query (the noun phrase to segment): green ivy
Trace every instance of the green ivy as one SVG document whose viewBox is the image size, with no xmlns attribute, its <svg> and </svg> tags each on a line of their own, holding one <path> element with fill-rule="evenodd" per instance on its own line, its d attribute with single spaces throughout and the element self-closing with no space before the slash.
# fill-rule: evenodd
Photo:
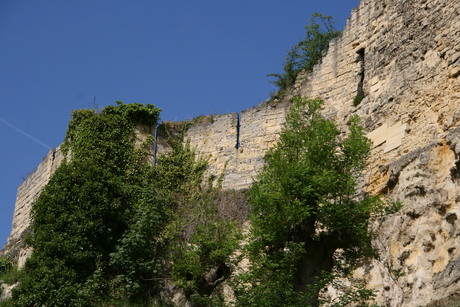
<svg viewBox="0 0 460 307">
<path fill-rule="evenodd" d="M 125 104 L 120 101 L 116 101 L 117 106 L 110 106 L 106 107 L 103 111 L 104 114 L 115 114 L 120 116 L 126 119 L 130 122 L 136 124 L 142 124 L 144 125 L 153 126 L 157 123 L 161 109 L 157 108 L 152 104 L 147 104 L 145 105 L 138 103 Z"/>
<path fill-rule="evenodd" d="M 69 126 L 64 147 L 70 158 L 62 163 L 34 203 L 32 213 L 31 236 L 27 243 L 33 248 L 33 253 L 26 263 L 24 276 L 21 280 L 20 286 L 13 291 L 13 305 L 18 306 L 44 305 L 49 306 L 91 306 L 110 295 L 109 281 L 123 268 L 120 264 L 118 271 L 111 266 L 115 261 L 111 255 L 122 249 L 123 243 L 122 238 L 128 236 L 131 225 L 138 223 L 136 213 L 141 206 L 145 207 L 158 203 L 157 198 L 151 196 L 153 185 L 153 167 L 145 163 L 147 152 L 145 148 L 152 145 L 152 138 L 148 136 L 140 148 L 134 148 L 135 138 L 134 127 L 139 124 L 153 124 L 157 121 L 160 110 L 151 105 L 132 104 L 127 105 L 118 102 L 118 106 L 111 106 L 98 113 L 92 110 L 74 111 Z M 156 206 L 159 215 L 163 214 L 164 208 Z"/>
</svg>

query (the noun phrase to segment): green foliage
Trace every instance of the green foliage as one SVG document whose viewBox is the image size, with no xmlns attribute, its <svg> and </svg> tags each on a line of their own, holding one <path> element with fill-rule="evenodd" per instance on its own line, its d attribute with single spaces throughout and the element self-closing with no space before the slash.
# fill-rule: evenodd
<svg viewBox="0 0 460 307">
<path fill-rule="evenodd" d="M 229 258 L 238 244 L 240 227 L 235 218 L 224 214 L 220 206 L 223 192 L 210 187 L 202 187 L 207 164 L 205 160 L 196 158 L 188 143 L 183 147 L 183 136 L 189 124 L 181 125 L 171 138 L 172 152 L 158 159 L 158 167 L 154 168 L 145 162 L 153 140 L 147 136 L 142 144 L 135 147 L 136 136 L 133 129 L 138 124 L 154 124 L 158 118 L 159 109 L 138 104 L 127 105 L 117 102 L 118 106 L 111 106 L 98 113 L 92 110 L 74 111 L 63 148 L 69 158 L 56 171 L 34 204 L 32 212 L 32 235 L 27 243 L 35 250 L 25 266 L 25 273 L 18 288 L 14 289 L 11 306 L 45 305 L 50 306 L 114 306 L 162 304 L 161 291 L 165 289 L 165 283 L 172 279 L 183 289 L 192 304 L 220 304 L 223 299 L 214 290 L 230 273 Z M 216 278 L 209 277 L 214 271 Z"/>
<path fill-rule="evenodd" d="M 70 149 L 70 144 L 71 140 L 73 140 L 75 136 L 75 131 L 80 124 L 86 120 L 96 115 L 96 110 L 80 109 L 82 110 L 73 110 L 71 116 L 68 126 L 65 139 L 61 147 L 62 152 L 63 150 L 64 156 L 68 156 L 67 155 Z"/>
<path fill-rule="evenodd" d="M 83 306 L 96 304 L 106 295 L 110 294 L 107 281 L 117 272 L 111 267 L 112 259 L 120 240 L 131 226 L 140 206 L 157 205 L 158 210 L 164 210 L 150 193 L 153 186 L 153 168 L 144 163 L 146 155 L 145 146 L 135 149 L 134 125 L 141 123 L 152 123 L 152 118 L 157 119 L 159 110 L 150 105 L 146 107 L 138 104 L 126 105 L 120 104 L 116 107 L 110 107 L 98 114 L 89 110 L 75 111 L 70 122 L 65 144 L 71 153 L 71 159 L 61 164 L 34 204 L 32 212 L 32 235 L 28 242 L 34 250 L 25 267 L 25 274 L 19 287 L 13 291 L 13 302 L 15 306 L 45 305 L 50 306 Z M 147 138 L 146 143 L 151 142 L 151 138 Z"/>
<path fill-rule="evenodd" d="M 272 76 L 277 79 L 272 82 L 281 89 L 279 94 L 284 93 L 288 87 L 293 85 L 299 72 L 304 70 L 308 72 L 312 70 L 314 66 L 320 61 L 327 51 L 331 40 L 340 35 L 340 31 L 337 31 L 334 27 L 334 22 L 331 16 L 324 16 L 319 13 L 315 13 L 311 16 L 309 24 L 305 27 L 306 31 L 304 39 L 292 47 L 288 53 L 283 68 L 284 72 L 279 74 L 270 74 L 267 76 Z"/>
<path fill-rule="evenodd" d="M 174 216 L 166 229 L 166 238 L 168 245 L 171 270 L 171 277 L 175 285 L 184 291 L 187 300 L 194 306 L 222 306 L 223 302 L 219 287 L 220 283 L 227 279 L 231 273 L 231 256 L 239 244 L 241 236 L 241 222 L 243 217 L 236 212 L 241 208 L 231 209 L 229 204 L 237 203 L 237 196 L 230 191 L 225 193 L 219 189 L 204 185 L 204 175 L 207 165 L 205 160 L 195 158 L 195 152 L 191 149 L 189 144 L 182 145 L 182 138 L 178 138 L 178 142 L 173 143 L 173 151 L 168 155 L 160 157 L 157 169 L 158 175 L 158 183 L 163 187 L 173 193 L 175 199 Z"/>
<path fill-rule="evenodd" d="M 292 242 L 287 242 L 284 249 L 276 251 L 264 250 L 257 251 L 258 247 L 251 242 L 245 254 L 249 255 L 250 264 L 249 271 L 236 276 L 233 282 L 236 299 L 237 297 L 236 306 L 261 306 L 265 307 L 272 306 L 304 306 L 307 299 L 307 294 L 296 291 L 292 285 L 292 277 L 295 273 L 297 263 L 303 253 L 303 245 Z M 253 234 L 250 239 L 254 239 Z"/>
<path fill-rule="evenodd" d="M 116 101 L 117 106 L 110 106 L 106 107 L 103 111 L 104 114 L 109 114 L 118 115 L 132 123 L 152 126 L 156 124 L 158 120 L 161 109 L 157 108 L 153 104 L 149 104 L 145 105 L 138 103 L 125 104 L 120 101 Z"/>
<path fill-rule="evenodd" d="M 13 266 L 11 260 L 6 256 L 1 256 L 0 259 L 0 274 L 4 273 L 12 269 Z"/>
<path fill-rule="evenodd" d="M 174 205 L 174 200 L 166 193 L 157 190 L 153 189 L 145 193 L 139 201 L 134 213 L 133 221 L 121 239 L 114 253 L 110 254 L 110 267 L 113 277 L 110 285 L 112 297 L 118 300 L 123 299 L 129 299 L 131 302 L 136 301 L 144 301 L 158 294 L 162 286 L 161 280 L 167 276 L 164 264 L 166 257 L 166 247 L 163 233 L 171 214 L 170 210 Z"/>
<path fill-rule="evenodd" d="M 286 118 L 286 122 L 277 145 L 266 154 L 266 163 L 262 171 L 248 193 L 251 210 L 250 220 L 252 227 L 248 250 L 251 263 L 250 271 L 240 284 L 239 290 L 239 301 L 241 306 L 269 306 L 272 301 L 284 301 L 289 306 L 317 305 L 318 292 L 322 284 L 310 295 L 308 290 L 318 286 L 319 276 L 334 269 L 346 272 L 358 260 L 375 254 L 371 244 L 371 235 L 368 230 L 369 218 L 376 211 L 382 208 L 380 199 L 358 194 L 356 179 L 363 169 L 370 149 L 370 141 L 366 139 L 357 117 L 352 117 L 349 122 L 349 132 L 346 138 L 341 138 L 339 130 L 334 122 L 321 117 L 322 102 L 320 99 L 308 100 L 296 97 L 289 113 Z M 335 253 L 340 249 L 342 253 Z"/>
<path fill-rule="evenodd" d="M 324 119 L 320 114 L 322 103 L 320 99 L 308 100 L 296 97 L 278 144 L 266 154 L 266 165 L 248 194 L 251 205 L 251 233 L 245 250 L 241 250 L 242 227 L 247 211 L 244 193 L 220 190 L 221 177 L 216 188 L 212 186 L 215 175 L 206 180 L 207 161 L 196 157 L 194 150 L 182 140 L 189 123 L 175 126 L 170 137 L 171 153 L 159 157 L 156 169 L 145 162 L 153 139 L 147 136 L 141 145 L 135 146 L 134 127 L 138 124 L 153 124 L 158 118 L 159 109 L 138 104 L 111 106 L 98 113 L 92 110 L 73 111 L 64 146 L 68 157 L 56 171 L 32 207 L 32 234 L 27 242 L 34 250 L 23 271 L 15 271 L 6 259 L 0 258 L 0 278 L 14 271 L 6 283 L 21 281 L 6 306 L 127 306 L 166 305 L 164 290 L 172 286 L 180 288 L 191 306 L 225 306 L 221 283 L 228 281 L 235 285 L 236 306 L 300 306 L 317 305 L 319 292 L 339 274 L 348 272 L 356 261 L 373 254 L 367 222 L 371 216 L 392 213 L 401 206 L 398 202 L 387 208 L 378 199 L 357 193 L 356 179 L 364 168 L 370 146 L 357 117 L 350 117 L 348 136 L 343 138 L 334 122 Z M 362 302 L 372 298 L 372 293 L 359 286 L 343 290 L 342 302 Z M 241 252 L 245 252 L 251 262 L 249 272 L 232 279 Z"/>
<path fill-rule="evenodd" d="M 11 285 L 15 284 L 23 275 L 23 271 L 18 269 L 7 256 L 4 256 L 0 257 L 0 287 L 2 283 L 7 283 L 5 284 Z"/>
<path fill-rule="evenodd" d="M 171 226 L 171 232 L 177 237 L 172 243 L 171 250 L 173 262 L 172 271 L 172 276 L 176 284 L 183 289 L 187 297 L 195 304 L 200 305 L 207 301 L 207 306 L 212 303 L 214 305 L 222 301 L 215 296 L 217 287 L 230 276 L 231 272 L 232 255 L 238 247 L 241 239 L 241 221 L 233 214 L 225 214 L 219 207 L 219 197 L 223 192 L 213 188 L 209 188 L 195 195 L 194 199 L 189 199 L 179 210 L 179 218 Z"/>
<path fill-rule="evenodd" d="M 364 98 L 364 97 L 365 96 L 359 95 L 355 97 L 353 101 L 353 106 L 358 106 Z"/>
<path fill-rule="evenodd" d="M 195 154 L 187 142 L 184 147 L 181 142 L 176 141 L 173 145 L 171 154 L 160 157 L 159 156 L 157 169 L 159 185 L 170 191 L 175 191 L 175 193 L 183 196 L 188 195 L 188 190 L 199 191 L 199 186 L 203 179 L 204 173 L 207 167 L 207 162 L 203 159 L 199 159 L 195 161 Z"/>
</svg>

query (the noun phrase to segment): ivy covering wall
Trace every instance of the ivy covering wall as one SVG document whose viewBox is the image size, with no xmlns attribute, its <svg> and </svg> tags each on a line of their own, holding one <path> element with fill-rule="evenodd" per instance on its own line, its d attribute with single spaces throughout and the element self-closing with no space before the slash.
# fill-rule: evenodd
<svg viewBox="0 0 460 307">
<path fill-rule="evenodd" d="M 188 146 L 183 146 L 183 135 L 189 125 L 184 122 L 171 137 L 172 152 L 159 158 L 157 168 L 148 162 L 153 146 L 153 136 L 145 135 L 140 139 L 134 128 L 140 125 L 155 127 L 161 110 L 152 105 L 118 103 L 99 112 L 93 110 L 81 110 L 73 112 L 62 149 L 67 157 L 54 174 L 33 206 L 30 234 L 26 241 L 34 250 L 18 278 L 19 284 L 13 291 L 13 297 L 1 305 L 6 306 L 148 306 L 168 303 L 172 289 L 183 293 L 183 299 L 195 305 L 220 304 L 223 300 L 219 286 L 231 273 L 229 257 L 237 247 L 240 239 L 245 202 L 236 192 L 224 192 L 205 183 L 203 176 L 207 163 L 202 159 L 196 159 L 194 151 Z M 230 203 L 241 205 L 237 207 L 226 206 Z"/>
</svg>

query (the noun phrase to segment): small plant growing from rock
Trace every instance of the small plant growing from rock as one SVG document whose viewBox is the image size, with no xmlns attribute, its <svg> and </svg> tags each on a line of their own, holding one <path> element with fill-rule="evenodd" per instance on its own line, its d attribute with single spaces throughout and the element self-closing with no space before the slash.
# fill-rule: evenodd
<svg viewBox="0 0 460 307">
<path fill-rule="evenodd" d="M 355 106 L 355 107 L 359 105 L 364 98 L 364 96 L 362 95 L 357 95 L 353 100 L 353 106 Z"/>
</svg>

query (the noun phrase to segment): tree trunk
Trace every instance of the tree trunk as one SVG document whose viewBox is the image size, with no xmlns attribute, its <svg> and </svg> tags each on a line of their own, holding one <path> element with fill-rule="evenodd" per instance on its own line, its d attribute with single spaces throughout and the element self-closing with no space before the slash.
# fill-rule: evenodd
<svg viewBox="0 0 460 307">
<path fill-rule="evenodd" d="M 308 300 L 307 305 L 314 306 L 318 306 L 318 299 L 319 289 L 315 289 L 311 287 L 318 280 L 316 280 L 322 272 L 331 272 L 333 265 L 333 255 L 336 249 L 327 246 L 324 242 L 310 240 L 305 243 L 306 254 L 299 260 L 298 269 L 294 276 L 294 287 L 295 291 L 304 293 L 311 290 L 311 298 Z"/>
</svg>

